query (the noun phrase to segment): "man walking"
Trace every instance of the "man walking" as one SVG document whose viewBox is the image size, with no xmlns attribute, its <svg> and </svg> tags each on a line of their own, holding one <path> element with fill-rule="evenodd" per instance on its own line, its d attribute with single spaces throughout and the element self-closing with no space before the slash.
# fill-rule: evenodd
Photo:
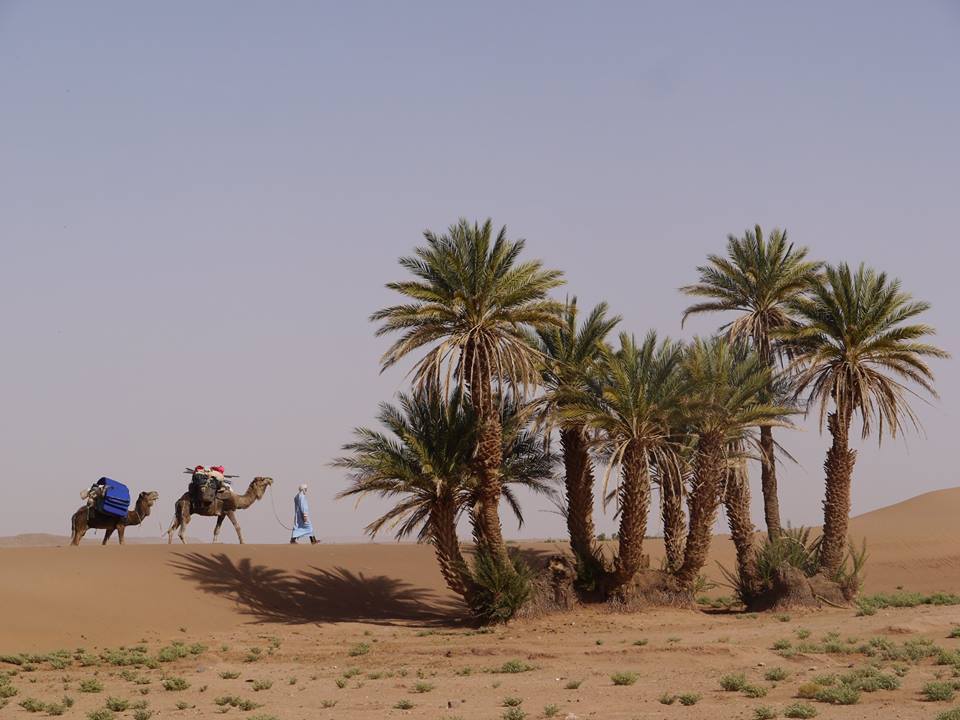
<svg viewBox="0 0 960 720">
<path fill-rule="evenodd" d="M 295 545 L 298 539 L 305 536 L 309 537 L 311 544 L 317 544 L 317 540 L 315 536 L 309 514 L 309 509 L 306 495 L 307 491 L 307 484 L 301 484 L 297 494 L 294 499 L 294 523 L 290 543 Z"/>
</svg>

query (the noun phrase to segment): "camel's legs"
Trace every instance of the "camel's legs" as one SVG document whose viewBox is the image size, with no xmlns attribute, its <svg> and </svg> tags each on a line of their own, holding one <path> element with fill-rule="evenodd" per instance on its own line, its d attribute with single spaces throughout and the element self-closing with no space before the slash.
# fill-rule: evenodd
<svg viewBox="0 0 960 720">
<path fill-rule="evenodd" d="M 117 527 L 118 539 L 120 545 L 124 545 L 124 538 L 125 526 L 122 524 Z"/>
<path fill-rule="evenodd" d="M 85 517 L 81 517 L 81 513 L 79 512 L 72 517 L 72 532 L 71 545 L 78 546 L 87 529 L 85 521 Z"/>
<path fill-rule="evenodd" d="M 105 528 L 105 531 L 102 543 L 103 547 L 107 544 L 109 539 L 114 531 L 114 527 Z"/>
<path fill-rule="evenodd" d="M 221 529 L 225 516 L 225 514 L 220 514 L 217 519 L 214 531 L 213 538 L 213 543 L 216 544 L 218 540 Z"/>
<path fill-rule="evenodd" d="M 226 512 L 226 515 L 230 520 L 234 527 L 240 544 L 244 543 L 240 526 L 237 519 L 234 511 L 231 510 Z M 222 515 L 220 519 L 221 521 L 223 516 Z"/>
<path fill-rule="evenodd" d="M 185 508 L 181 505 L 181 515 L 178 536 L 182 544 L 185 544 L 185 537 L 186 527 L 190 520 L 189 506 Z"/>
</svg>

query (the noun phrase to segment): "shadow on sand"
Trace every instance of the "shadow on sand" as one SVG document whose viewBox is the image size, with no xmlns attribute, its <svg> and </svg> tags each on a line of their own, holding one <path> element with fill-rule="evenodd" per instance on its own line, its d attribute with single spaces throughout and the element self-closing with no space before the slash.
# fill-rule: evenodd
<svg viewBox="0 0 960 720">
<path fill-rule="evenodd" d="M 292 624 L 353 621 L 387 625 L 418 625 L 429 626 L 463 624 L 467 609 L 455 600 L 441 597 L 431 591 L 415 587 L 401 580 L 380 575 L 371 577 L 340 567 L 324 569 L 314 567 L 295 574 L 279 569 L 253 564 L 249 559 L 233 560 L 225 554 L 179 553 L 171 563 L 181 577 L 194 582 L 205 592 L 230 598 L 239 605 L 242 613 L 254 617 L 256 621 Z"/>
</svg>

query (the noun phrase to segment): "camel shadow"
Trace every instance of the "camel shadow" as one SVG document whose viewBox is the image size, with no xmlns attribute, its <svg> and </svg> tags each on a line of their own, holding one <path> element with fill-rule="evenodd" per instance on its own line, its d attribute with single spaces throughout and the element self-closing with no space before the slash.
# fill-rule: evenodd
<svg viewBox="0 0 960 720">
<path fill-rule="evenodd" d="M 329 622 L 362 622 L 385 625 L 411 625 L 434 626 L 464 623 L 465 606 L 398 579 L 381 575 L 369 576 L 340 567 L 325 569 L 315 567 L 293 574 L 284 570 L 254 564 L 247 557 L 236 562 L 225 554 L 178 553 L 171 563 L 181 577 L 194 582 L 204 592 L 230 598 L 239 606 L 241 613 L 251 616 L 259 623 L 303 624 Z"/>
</svg>

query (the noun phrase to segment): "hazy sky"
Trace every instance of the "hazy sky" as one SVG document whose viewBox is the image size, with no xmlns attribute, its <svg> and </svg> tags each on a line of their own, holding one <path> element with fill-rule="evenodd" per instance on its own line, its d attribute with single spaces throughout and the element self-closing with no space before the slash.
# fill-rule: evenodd
<svg viewBox="0 0 960 720">
<path fill-rule="evenodd" d="M 327 464 L 357 424 L 370 424 L 378 403 L 404 387 L 408 364 L 379 376 L 378 359 L 389 340 L 375 338 L 368 314 L 393 300 L 383 283 L 403 276 L 395 260 L 413 249 L 425 228 L 442 230 L 459 217 L 492 219 L 528 242 L 528 254 L 566 271 L 569 292 L 587 306 L 605 298 L 638 336 L 650 328 L 683 337 L 711 331 L 720 318 L 679 325 L 685 299 L 678 293 L 708 252 L 722 252 L 726 235 L 754 225 L 786 227 L 792 239 L 828 261 L 867 261 L 900 277 L 908 290 L 931 302 L 940 345 L 958 354 L 960 323 L 956 316 L 960 169 L 960 1 L 901 2 L 565 3 L 23 2 L 0 1 L 0 320 L 0 467 L 6 492 L 0 507 L 0 533 L 66 532 L 81 489 L 104 474 L 162 495 L 154 516 L 136 535 L 159 533 L 185 483 L 184 465 L 222 463 L 242 476 L 273 475 L 280 514 L 288 524 L 295 485 L 307 481 L 322 537 L 358 537 L 382 504 L 331 500 L 345 480 Z M 942 402 L 918 407 L 928 435 L 862 446 L 854 477 L 854 512 L 861 512 L 929 490 L 955 486 L 960 378 L 955 361 L 936 364 Z M 796 524 L 818 522 L 827 439 L 812 425 L 780 437 L 800 462 L 781 470 L 783 515 Z M 286 541 L 266 499 L 240 516 L 249 541 Z M 564 524 L 547 503 L 532 501 L 522 536 L 561 536 Z M 208 539 L 214 521 L 199 518 L 189 533 Z M 597 525 L 610 533 L 616 521 L 608 514 Z"/>
</svg>

